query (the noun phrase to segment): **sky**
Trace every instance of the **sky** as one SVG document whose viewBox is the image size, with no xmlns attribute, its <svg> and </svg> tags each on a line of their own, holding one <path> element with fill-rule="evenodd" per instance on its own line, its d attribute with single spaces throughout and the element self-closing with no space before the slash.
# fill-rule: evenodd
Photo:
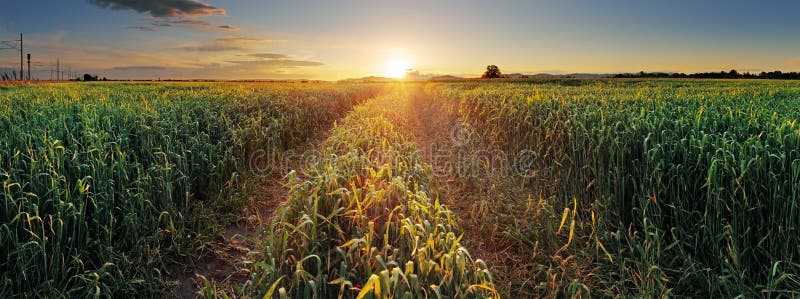
<svg viewBox="0 0 800 299">
<path fill-rule="evenodd" d="M 490 64 L 498 65 L 503 73 L 613 73 L 647 71 L 680 72 L 700 72 L 736 69 L 742 72 L 781 71 L 800 71 L 800 1 L 590 1 L 435 0 L 378 1 L 153 0 L 2 0 L 0 4 L 0 40 L 15 40 L 23 33 L 25 52 L 31 52 L 33 76 L 48 80 L 58 58 L 62 68 L 117 79 L 308 79 L 335 80 L 368 76 L 397 76 L 410 69 L 423 74 L 477 76 Z M 19 52 L 0 49 L 0 72 L 19 68 Z"/>
</svg>

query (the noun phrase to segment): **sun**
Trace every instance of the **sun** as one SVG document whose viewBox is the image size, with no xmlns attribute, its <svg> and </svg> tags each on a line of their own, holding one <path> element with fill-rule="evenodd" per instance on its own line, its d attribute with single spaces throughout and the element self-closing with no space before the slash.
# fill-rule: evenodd
<svg viewBox="0 0 800 299">
<path fill-rule="evenodd" d="M 386 62 L 384 66 L 384 76 L 390 78 L 397 78 L 395 79 L 403 78 L 407 72 L 411 71 L 413 67 L 412 63 L 408 60 L 402 59 L 393 59 Z"/>
</svg>

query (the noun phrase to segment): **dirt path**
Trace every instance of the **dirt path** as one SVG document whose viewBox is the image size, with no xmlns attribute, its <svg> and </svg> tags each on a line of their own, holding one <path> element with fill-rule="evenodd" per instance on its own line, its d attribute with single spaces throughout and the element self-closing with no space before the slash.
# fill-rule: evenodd
<svg viewBox="0 0 800 299">
<path fill-rule="evenodd" d="M 503 297 L 511 297 L 526 296 L 525 288 L 531 272 L 528 268 L 531 263 L 519 261 L 519 257 L 531 258 L 528 253 L 519 252 L 519 247 L 509 240 L 504 229 L 487 216 L 486 209 L 501 209 L 505 215 L 520 214 L 512 210 L 518 209 L 519 205 L 504 205 L 505 202 L 526 199 L 532 190 L 516 187 L 508 178 L 480 168 L 483 160 L 498 159 L 492 151 L 485 149 L 486 145 L 475 144 L 473 128 L 468 124 L 459 122 L 447 109 L 430 100 L 421 86 L 411 93 L 411 102 L 408 121 L 417 144 L 427 162 L 433 167 L 437 176 L 439 197 L 454 213 L 464 236 L 462 242 L 474 258 L 480 258 L 487 262 Z"/>
<path fill-rule="evenodd" d="M 454 120 L 450 118 L 446 112 L 438 110 L 439 107 L 432 106 L 428 101 L 427 96 L 422 87 L 412 89 L 410 96 L 411 103 L 407 114 L 409 117 L 408 121 L 418 147 L 422 151 L 423 155 L 432 166 L 437 167 L 441 170 L 442 165 L 436 165 L 430 162 L 434 161 L 434 155 L 439 144 L 443 142 L 445 137 L 441 132 L 446 130 Z"/>
<path fill-rule="evenodd" d="M 481 233 L 471 215 L 474 211 L 474 202 L 470 200 L 476 191 L 469 187 L 459 175 L 463 173 L 460 168 L 465 164 L 457 165 L 465 157 L 458 157 L 462 153 L 455 147 L 460 146 L 467 147 L 471 146 L 470 128 L 465 124 L 461 123 L 444 108 L 430 101 L 422 88 L 412 91 L 411 97 L 412 105 L 408 115 L 415 141 L 429 164 L 433 167 L 437 176 L 439 197 L 456 215 L 464 237 L 462 241 L 474 257 L 489 261 L 490 266 L 497 265 L 491 261 L 499 260 L 498 256 L 503 255 L 504 249 L 489 245 L 495 241 Z"/>
<path fill-rule="evenodd" d="M 491 193 L 495 187 L 483 177 L 466 179 L 458 176 L 458 171 L 452 163 L 460 160 L 452 155 L 461 155 L 460 150 L 476 148 L 472 143 L 469 126 L 461 123 L 443 107 L 429 101 L 423 85 L 410 87 L 410 103 L 406 123 L 412 132 L 416 143 L 427 163 L 431 165 L 437 177 L 436 189 L 440 199 L 453 211 L 464 235 L 462 241 L 473 257 L 485 260 L 495 275 L 495 283 L 506 281 L 510 268 L 515 264 L 514 257 L 519 254 L 510 252 L 509 244 L 499 241 L 501 232 L 489 223 L 481 223 L 474 214 L 481 211 L 476 209 L 476 197 L 492 203 Z M 326 130 L 313 137 L 311 142 L 294 151 L 285 169 L 277 169 L 269 175 L 248 179 L 247 188 L 242 194 L 248 198 L 247 208 L 237 220 L 225 229 L 224 239 L 213 248 L 208 248 L 194 264 L 195 268 L 181 273 L 177 279 L 180 285 L 176 291 L 177 298 L 192 298 L 205 297 L 204 288 L 209 285 L 229 295 L 236 295 L 240 293 L 236 288 L 246 283 L 251 275 L 248 268 L 243 262 L 249 260 L 248 255 L 260 244 L 264 229 L 269 229 L 269 215 L 284 199 L 287 190 L 282 184 L 284 175 L 292 169 L 301 171 L 308 162 L 302 152 L 318 149 L 330 132 Z"/>
<path fill-rule="evenodd" d="M 327 138 L 330 133 L 327 129 L 317 133 L 305 144 L 283 153 L 282 161 L 271 168 L 269 173 L 252 175 L 244 179 L 242 191 L 235 196 L 241 196 L 247 199 L 242 212 L 235 221 L 226 227 L 222 233 L 222 240 L 202 249 L 203 250 L 192 264 L 183 268 L 176 266 L 171 270 L 178 285 L 173 294 L 175 298 L 207 298 L 206 287 L 213 287 L 217 295 L 224 293 L 234 298 L 241 293 L 240 287 L 250 279 L 250 270 L 245 262 L 252 259 L 248 256 L 259 247 L 265 229 L 269 229 L 271 213 L 284 201 L 288 190 L 283 184 L 285 175 L 292 171 L 301 172 L 307 165 L 309 153 L 313 154 Z"/>
</svg>

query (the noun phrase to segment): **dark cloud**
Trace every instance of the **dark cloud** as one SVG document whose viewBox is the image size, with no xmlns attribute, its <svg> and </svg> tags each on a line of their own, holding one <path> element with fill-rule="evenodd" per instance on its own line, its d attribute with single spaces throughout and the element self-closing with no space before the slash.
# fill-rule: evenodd
<svg viewBox="0 0 800 299">
<path fill-rule="evenodd" d="M 268 41 L 260 38 L 238 37 L 225 37 L 223 38 L 219 38 L 209 43 L 195 46 L 186 46 L 179 48 L 188 51 L 213 52 L 230 51 L 237 51 L 250 50 L 255 47 Z"/>
<path fill-rule="evenodd" d="M 192 19 L 160 19 L 154 21 L 151 23 L 153 26 L 164 27 L 181 26 L 200 27 L 207 28 L 211 27 L 211 23 L 207 21 Z"/>
<path fill-rule="evenodd" d="M 206 21 L 197 19 L 175 18 L 151 18 L 148 25 L 138 26 L 130 26 L 126 28 L 130 29 L 134 29 L 142 31 L 151 32 L 156 31 L 157 28 L 176 27 L 186 27 L 198 30 L 207 30 L 211 29 L 215 27 L 211 22 Z"/>
<path fill-rule="evenodd" d="M 240 30 L 240 28 L 235 26 L 229 25 L 221 25 L 217 27 L 220 29 L 232 31 L 236 31 Z"/>
<path fill-rule="evenodd" d="M 146 26 L 130 26 L 126 28 L 136 30 L 147 32 L 152 32 L 156 31 L 155 28 L 150 27 Z"/>
<path fill-rule="evenodd" d="M 270 59 L 289 59 L 293 58 L 290 55 L 274 53 L 256 53 L 254 54 L 247 54 L 246 56 L 261 58 Z"/>
<path fill-rule="evenodd" d="M 167 67 L 157 66 L 120 66 L 116 67 L 113 67 L 112 70 L 123 71 L 148 71 L 161 70 L 165 70 L 166 68 Z"/>
<path fill-rule="evenodd" d="M 226 11 L 224 9 L 193 0 L 86 0 L 91 4 L 100 7 L 115 10 L 133 10 L 140 13 L 147 13 L 156 18 L 171 17 L 189 17 L 219 15 L 225 15 Z"/>
</svg>

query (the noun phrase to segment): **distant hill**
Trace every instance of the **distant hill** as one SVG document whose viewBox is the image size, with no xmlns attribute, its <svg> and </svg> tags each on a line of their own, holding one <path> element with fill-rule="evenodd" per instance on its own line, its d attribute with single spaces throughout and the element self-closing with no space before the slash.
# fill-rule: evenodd
<svg viewBox="0 0 800 299">
<path fill-rule="evenodd" d="M 604 74 L 582 73 L 560 74 L 539 73 L 534 75 L 529 75 L 528 78 L 573 78 L 587 79 L 604 78 L 609 78 L 614 76 L 614 74 Z"/>
<path fill-rule="evenodd" d="M 614 74 L 604 74 L 582 73 L 560 74 L 539 73 L 535 74 L 509 73 L 511 74 L 503 74 L 502 77 L 505 78 L 510 78 L 514 79 L 527 78 L 551 79 L 558 78 L 579 78 L 584 79 L 605 78 L 609 78 L 614 76 Z"/>
<path fill-rule="evenodd" d="M 567 77 L 570 78 L 584 78 L 588 79 L 597 78 L 610 78 L 614 76 L 614 74 L 602 74 L 582 73 L 575 73 L 571 74 L 568 74 Z"/>
<path fill-rule="evenodd" d="M 449 75 L 442 75 L 440 76 L 434 76 L 427 79 L 430 81 L 442 81 L 461 80 L 465 78 Z"/>
<path fill-rule="evenodd" d="M 465 78 L 449 75 L 424 75 L 416 73 L 409 73 L 405 78 L 401 79 L 390 78 L 377 76 L 370 76 L 359 78 L 351 78 L 347 79 L 339 80 L 339 82 L 384 82 L 407 81 L 445 81 L 460 80 Z"/>
<path fill-rule="evenodd" d="M 501 77 L 506 78 L 528 78 L 528 75 L 526 75 L 519 73 L 513 73 L 511 74 L 505 74 L 501 75 Z"/>
<path fill-rule="evenodd" d="M 468 78 L 450 75 L 421 74 L 417 72 L 409 72 L 404 79 L 399 79 L 376 76 L 371 76 L 359 78 L 352 78 L 340 80 L 339 82 L 392 82 L 401 80 L 410 81 L 451 81 L 467 79 L 474 79 L 478 77 Z M 614 74 L 573 73 L 569 74 L 555 74 L 543 73 L 533 74 L 511 73 L 509 74 L 503 74 L 501 78 L 518 79 L 526 79 L 524 78 L 541 79 L 573 78 L 580 79 L 613 78 Z"/>
<path fill-rule="evenodd" d="M 356 78 L 351 78 L 347 79 L 339 80 L 339 82 L 392 82 L 397 81 L 397 79 L 384 77 L 374 76 L 366 76 L 368 77 Z"/>
</svg>

